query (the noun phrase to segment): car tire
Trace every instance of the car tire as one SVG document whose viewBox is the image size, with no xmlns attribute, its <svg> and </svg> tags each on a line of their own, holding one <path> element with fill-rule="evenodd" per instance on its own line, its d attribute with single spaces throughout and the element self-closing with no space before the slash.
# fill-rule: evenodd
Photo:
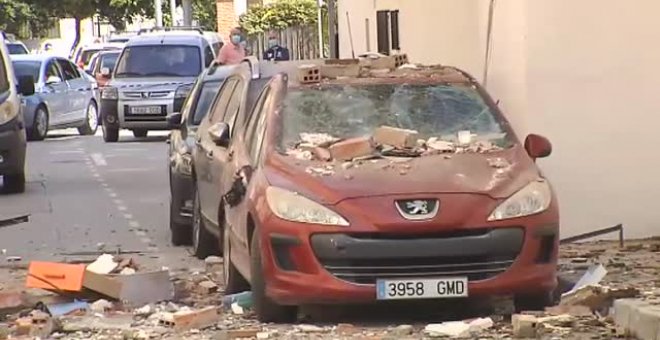
<svg viewBox="0 0 660 340">
<path fill-rule="evenodd" d="M 87 107 L 85 120 L 82 125 L 78 128 L 79 134 L 84 135 L 94 135 L 98 128 L 98 109 L 96 103 L 91 100 Z"/>
<path fill-rule="evenodd" d="M 297 319 L 298 306 L 286 306 L 277 304 L 270 299 L 266 294 L 266 284 L 263 273 L 261 250 L 261 245 L 259 231 L 255 230 L 254 235 L 251 241 L 251 248 L 250 252 L 251 256 L 251 286 L 252 290 L 254 307 L 257 317 L 260 322 L 289 323 L 294 323 Z"/>
<path fill-rule="evenodd" d="M 40 141 L 44 140 L 48 132 L 49 117 L 45 107 L 40 105 L 35 111 L 33 124 L 31 128 L 27 130 L 27 139 L 31 141 Z"/>
<path fill-rule="evenodd" d="M 553 292 L 547 292 L 545 293 L 523 295 L 519 295 L 515 296 L 514 301 L 516 312 L 531 311 L 543 311 L 547 307 L 553 304 Z"/>
<path fill-rule="evenodd" d="M 103 138 L 105 142 L 112 143 L 117 142 L 119 137 L 119 130 L 118 128 L 106 127 L 106 125 L 102 125 Z"/>
<path fill-rule="evenodd" d="M 147 137 L 148 133 L 148 130 L 144 129 L 135 129 L 133 130 L 132 130 L 134 137 L 138 138 L 142 138 Z"/>
<path fill-rule="evenodd" d="M 178 217 L 181 206 L 179 202 L 181 202 L 173 191 L 170 200 L 170 223 L 171 241 L 172 245 L 177 246 L 190 245 L 192 242 L 192 235 L 190 230 L 190 226 L 182 223 L 177 223 L 176 218 Z"/>
<path fill-rule="evenodd" d="M 209 256 L 217 254 L 216 247 L 217 240 L 206 228 L 202 216 L 199 195 L 197 189 L 195 188 L 193 204 L 193 217 L 192 238 L 193 254 L 199 259 L 204 259 Z"/>
<path fill-rule="evenodd" d="M 22 173 L 9 175 L 4 175 L 3 180 L 4 187 L 3 189 L 5 193 L 14 194 L 19 193 L 23 193 L 25 190 L 25 175 L 22 171 Z"/>
<path fill-rule="evenodd" d="M 237 293 L 250 290 L 250 286 L 248 282 L 236 268 L 231 259 L 231 248 L 229 231 L 225 221 L 223 228 L 222 246 L 223 256 L 223 278 L 225 286 L 225 295 Z"/>
</svg>

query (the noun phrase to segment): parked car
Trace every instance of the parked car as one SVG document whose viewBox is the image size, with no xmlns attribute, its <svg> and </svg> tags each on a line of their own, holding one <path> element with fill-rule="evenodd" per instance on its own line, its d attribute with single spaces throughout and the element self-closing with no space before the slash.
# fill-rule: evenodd
<svg viewBox="0 0 660 340">
<path fill-rule="evenodd" d="M 3 180 L 3 191 L 9 193 L 19 193 L 25 191 L 25 173 L 26 139 L 23 117 L 21 113 L 21 96 L 31 96 L 34 92 L 34 83 L 32 78 L 28 76 L 20 76 L 16 78 L 5 42 L 4 34 L 0 34 L 0 113 L 0 160 L 0 175 Z"/>
<path fill-rule="evenodd" d="M 15 55 L 28 54 L 30 53 L 28 48 L 27 48 L 25 44 L 19 41 L 13 41 L 11 42 L 7 42 L 7 47 L 10 55 Z"/>
<path fill-rule="evenodd" d="M 127 44 L 118 59 L 110 81 L 102 92 L 101 114 L 103 121 L 103 134 L 105 142 L 117 142 L 120 129 L 131 129 L 135 137 L 145 137 L 149 130 L 164 130 L 169 129 L 166 116 L 175 112 L 180 112 L 183 102 L 190 91 L 195 80 L 207 66 L 213 62 L 215 55 L 208 41 L 199 33 L 195 31 L 165 32 L 141 34 L 131 39 Z"/>
<path fill-rule="evenodd" d="M 72 59 L 75 64 L 82 69 L 87 69 L 93 55 L 101 51 L 116 50 L 121 50 L 125 44 L 122 43 L 97 43 L 91 44 L 79 45 L 74 52 L 72 56 Z"/>
<path fill-rule="evenodd" d="M 100 88 L 104 88 L 109 81 L 112 73 L 114 69 L 118 58 L 122 51 L 116 50 L 110 51 L 103 51 L 98 53 L 97 57 L 95 62 L 90 70 L 90 74 L 95 78 L 98 83 Z"/>
<path fill-rule="evenodd" d="M 391 300 L 484 297 L 495 295 L 514 295 L 517 308 L 541 308 L 548 304 L 557 282 L 557 254 L 559 235 L 558 205 L 552 189 L 533 160 L 550 155 L 551 145 L 545 137 L 529 135 L 523 144 L 492 99 L 471 76 L 452 67 L 400 71 L 372 78 L 352 77 L 320 80 L 312 70 L 288 71 L 274 76 L 248 111 L 235 87 L 241 88 L 247 79 L 229 76 L 218 95 L 220 110 L 209 115 L 199 127 L 197 147 L 193 153 L 197 192 L 192 221 L 206 232 L 200 236 L 221 235 L 226 293 L 251 289 L 256 313 L 261 321 L 290 322 L 296 318 L 296 305 L 374 302 Z"/>
<path fill-rule="evenodd" d="M 24 98 L 24 112 L 27 135 L 30 140 L 43 140 L 50 129 L 76 127 L 81 135 L 92 135 L 96 132 L 98 125 L 98 105 L 96 92 L 97 88 L 96 82 L 70 61 L 60 57 L 49 55 L 14 55 L 12 59 L 13 66 L 18 77 L 29 76 L 36 80 L 36 93 Z"/>
<path fill-rule="evenodd" d="M 167 118 L 172 131 L 169 138 L 168 161 L 170 185 L 170 227 L 172 244 L 177 246 L 190 244 L 191 238 L 193 188 L 192 171 L 192 151 L 195 147 L 196 133 L 198 126 L 209 111 L 220 87 L 227 75 L 233 70 L 234 66 L 222 66 L 218 67 L 210 67 L 202 73 L 195 83 L 191 92 L 184 103 L 180 113 L 175 113 Z"/>
</svg>

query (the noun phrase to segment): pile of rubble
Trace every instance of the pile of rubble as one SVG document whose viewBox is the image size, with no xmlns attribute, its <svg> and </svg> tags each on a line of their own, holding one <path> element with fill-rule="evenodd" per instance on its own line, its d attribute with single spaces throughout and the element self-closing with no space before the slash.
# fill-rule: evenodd
<svg viewBox="0 0 660 340">
<path fill-rule="evenodd" d="M 291 339 L 414 339 L 459 338 L 497 339 L 508 338 L 569 339 L 611 339 L 627 335 L 614 323 L 611 308 L 616 299 L 635 297 L 652 302 L 660 300 L 659 241 L 632 243 L 621 249 L 610 242 L 585 243 L 561 247 L 561 274 L 569 282 L 557 305 L 540 312 L 523 312 L 511 315 L 511 306 L 499 309 L 489 316 L 456 321 L 384 325 L 355 320 L 351 323 L 311 324 L 315 317 L 300 315 L 305 323 L 293 325 L 262 324 L 257 321 L 252 312 L 252 297 L 250 291 L 224 296 L 220 287 L 222 258 L 211 257 L 206 260 L 206 268 L 171 271 L 165 268 L 148 270 L 137 265 L 133 260 L 105 254 L 90 264 L 74 270 L 68 265 L 42 262 L 31 263 L 25 281 L 28 287 L 38 287 L 47 294 L 0 290 L 0 339 L 30 338 L 77 339 Z M 50 284 L 39 281 L 36 277 L 49 279 Z M 133 290 L 133 282 L 139 282 L 140 289 Z"/>
<path fill-rule="evenodd" d="M 381 126 L 370 136 L 342 139 L 323 133 L 301 133 L 299 142 L 287 151 L 288 155 L 296 157 L 298 160 L 328 162 L 341 162 L 342 169 L 347 169 L 364 161 L 382 158 L 396 159 L 444 154 L 447 159 L 451 158 L 451 154 L 464 153 L 489 153 L 503 150 L 502 148 L 489 141 L 477 140 L 477 136 L 469 131 L 458 131 L 456 141 L 448 141 L 433 137 L 426 139 L 420 139 L 418 131 L 386 126 Z M 321 167 L 310 166 L 306 171 L 311 174 L 328 176 L 334 174 L 334 165 L 329 164 Z M 500 160 L 490 165 L 498 168 L 508 166 Z"/>
</svg>

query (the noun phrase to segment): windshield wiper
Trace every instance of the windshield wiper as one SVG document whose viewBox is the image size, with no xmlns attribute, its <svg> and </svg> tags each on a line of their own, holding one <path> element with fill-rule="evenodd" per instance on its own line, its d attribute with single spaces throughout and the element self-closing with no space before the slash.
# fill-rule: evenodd
<svg viewBox="0 0 660 340">
<path fill-rule="evenodd" d="M 184 75 L 182 75 L 177 73 L 167 72 L 153 72 L 155 73 L 150 73 L 145 76 L 165 76 L 180 77 Z"/>
<path fill-rule="evenodd" d="M 123 72 L 115 74 L 116 77 L 127 76 L 143 76 L 143 74 L 142 73 L 134 72 Z"/>
</svg>

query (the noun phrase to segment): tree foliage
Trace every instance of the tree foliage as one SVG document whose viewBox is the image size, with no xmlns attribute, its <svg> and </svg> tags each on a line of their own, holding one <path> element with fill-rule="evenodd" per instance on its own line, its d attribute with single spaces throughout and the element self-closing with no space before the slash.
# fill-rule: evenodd
<svg viewBox="0 0 660 340">
<path fill-rule="evenodd" d="M 240 26 L 249 34 L 254 34 L 264 32 L 273 29 L 279 30 L 294 26 L 313 24 L 317 22 L 317 12 L 318 8 L 315 0 L 279 0 L 271 4 L 264 6 L 256 6 L 252 7 L 244 14 L 239 19 Z"/>
</svg>

